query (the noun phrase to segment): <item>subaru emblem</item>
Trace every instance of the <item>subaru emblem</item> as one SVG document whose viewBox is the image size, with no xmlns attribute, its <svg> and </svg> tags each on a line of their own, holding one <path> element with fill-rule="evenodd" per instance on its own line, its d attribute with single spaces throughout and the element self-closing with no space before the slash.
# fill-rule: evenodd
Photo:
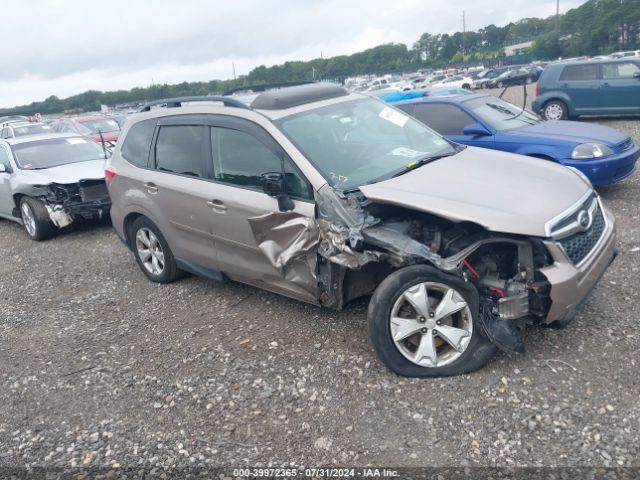
<svg viewBox="0 0 640 480">
<path fill-rule="evenodd" d="M 591 221 L 590 217 L 587 211 L 583 210 L 578 213 L 577 220 L 579 226 L 582 231 L 586 231 L 590 227 Z"/>
</svg>

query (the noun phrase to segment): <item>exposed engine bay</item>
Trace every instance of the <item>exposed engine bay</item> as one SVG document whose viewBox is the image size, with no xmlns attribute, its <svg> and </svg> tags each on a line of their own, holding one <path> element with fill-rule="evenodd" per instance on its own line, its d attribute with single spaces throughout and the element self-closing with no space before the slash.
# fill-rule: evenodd
<svg viewBox="0 0 640 480">
<path fill-rule="evenodd" d="M 249 219 L 260 248 L 282 274 L 291 278 L 300 277 L 300 269 L 312 269 L 318 285 L 320 305 L 339 309 L 352 299 L 372 293 L 385 277 L 398 268 L 414 264 L 427 263 L 448 274 L 457 276 L 475 285 L 480 297 L 480 319 L 489 338 L 505 351 L 524 352 L 522 332 L 526 324 L 538 323 L 544 319 L 550 307 L 550 285 L 538 270 L 552 263 L 542 242 L 531 238 L 493 233 L 474 223 L 457 223 L 432 215 L 395 206 L 370 202 L 360 191 L 343 195 L 326 184 L 317 194 L 317 220 L 311 219 L 289 212 L 274 213 Z"/>
<path fill-rule="evenodd" d="M 104 180 L 81 180 L 77 183 L 69 184 L 61 184 L 53 183 L 48 185 L 34 186 L 34 197 L 43 201 L 53 224 L 59 228 L 64 228 L 78 219 L 91 220 L 101 219 L 108 214 L 111 203 Z"/>
</svg>

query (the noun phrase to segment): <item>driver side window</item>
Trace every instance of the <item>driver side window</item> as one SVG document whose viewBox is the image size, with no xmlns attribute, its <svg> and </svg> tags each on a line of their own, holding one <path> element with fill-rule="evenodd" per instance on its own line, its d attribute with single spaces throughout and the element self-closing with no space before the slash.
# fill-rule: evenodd
<svg viewBox="0 0 640 480">
<path fill-rule="evenodd" d="M 229 128 L 217 127 L 211 127 L 211 143 L 213 151 L 214 173 L 214 179 L 218 181 L 262 191 L 261 174 L 281 171 L 281 159 L 271 150 L 255 137 L 245 132 Z M 285 169 L 287 185 L 287 193 L 293 197 L 304 199 L 314 199 L 311 190 L 307 182 L 289 160 L 285 158 Z"/>
</svg>

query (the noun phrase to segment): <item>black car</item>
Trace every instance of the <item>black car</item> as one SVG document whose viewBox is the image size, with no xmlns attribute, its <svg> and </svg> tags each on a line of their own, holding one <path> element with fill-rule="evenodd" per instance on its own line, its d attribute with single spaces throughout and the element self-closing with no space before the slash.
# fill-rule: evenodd
<svg viewBox="0 0 640 480">
<path fill-rule="evenodd" d="M 538 69 L 534 67 L 535 68 L 524 68 L 507 71 L 492 80 L 487 86 L 490 88 L 500 88 L 512 85 L 530 84 L 538 80 L 539 74 Z"/>
</svg>

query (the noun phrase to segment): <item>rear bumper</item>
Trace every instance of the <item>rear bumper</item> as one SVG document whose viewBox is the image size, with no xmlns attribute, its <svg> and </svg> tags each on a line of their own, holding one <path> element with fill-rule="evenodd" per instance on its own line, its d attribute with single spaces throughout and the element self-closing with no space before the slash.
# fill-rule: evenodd
<svg viewBox="0 0 640 480">
<path fill-rule="evenodd" d="M 635 165 L 640 155 L 640 147 L 636 145 L 633 148 L 619 154 L 604 158 L 589 160 L 561 160 L 562 165 L 573 167 L 579 170 L 589 178 L 594 186 L 602 186 L 612 184 L 620 181 L 632 174 L 635 169 Z"/>
<path fill-rule="evenodd" d="M 615 247 L 616 231 L 615 219 L 609 211 L 603 208 L 606 221 L 606 227 L 599 242 L 579 267 L 572 264 L 558 243 L 550 240 L 544 242 L 547 249 L 554 260 L 553 264 L 540 270 L 550 283 L 551 287 L 550 297 L 552 302 L 545 323 L 551 323 L 571 315 L 596 285 L 615 257 L 617 252 Z"/>
<path fill-rule="evenodd" d="M 535 113 L 540 114 L 542 110 L 543 104 L 543 103 L 538 96 L 532 102 L 532 109 Z"/>
</svg>

